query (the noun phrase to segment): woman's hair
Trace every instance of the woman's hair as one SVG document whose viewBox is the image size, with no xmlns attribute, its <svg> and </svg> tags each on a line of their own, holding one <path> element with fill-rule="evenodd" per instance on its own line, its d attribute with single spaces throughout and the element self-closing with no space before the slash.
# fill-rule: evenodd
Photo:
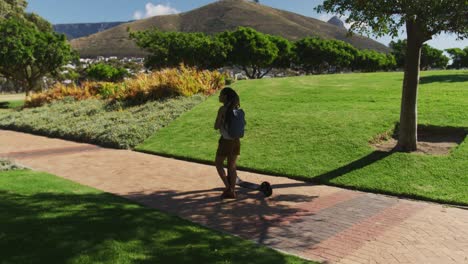
<svg viewBox="0 0 468 264">
<path fill-rule="evenodd" d="M 224 104 L 227 108 L 226 112 L 225 121 L 224 119 L 225 125 L 229 123 L 233 114 L 233 110 L 239 108 L 240 106 L 240 100 L 238 95 L 233 89 L 229 87 L 225 87 L 221 92 L 221 95 L 225 95 L 226 97 Z"/>
</svg>

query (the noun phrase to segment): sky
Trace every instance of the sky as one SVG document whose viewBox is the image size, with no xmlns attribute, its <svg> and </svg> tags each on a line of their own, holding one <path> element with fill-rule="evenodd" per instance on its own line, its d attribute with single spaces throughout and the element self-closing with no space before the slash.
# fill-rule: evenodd
<svg viewBox="0 0 468 264">
<path fill-rule="evenodd" d="M 150 16 L 159 15 L 171 14 L 188 11 L 216 1 L 217 0 L 165 0 L 161 1 L 155 0 L 28 0 L 29 4 L 27 11 L 37 13 L 54 24 L 67 23 L 82 23 L 103 22 L 126 21 L 145 18 Z M 313 9 L 324 1 L 320 0 L 259 0 L 262 4 L 276 8 L 285 10 L 326 21 L 335 14 L 318 14 Z M 428 44 L 439 49 L 444 49 L 457 47 L 463 48 L 468 46 L 468 39 L 462 40 L 457 40 L 455 35 L 442 34 L 433 38 Z M 369 36 L 386 45 L 392 40 L 390 37 L 377 38 Z M 407 37 L 403 31 L 399 38 L 403 39 Z"/>
</svg>

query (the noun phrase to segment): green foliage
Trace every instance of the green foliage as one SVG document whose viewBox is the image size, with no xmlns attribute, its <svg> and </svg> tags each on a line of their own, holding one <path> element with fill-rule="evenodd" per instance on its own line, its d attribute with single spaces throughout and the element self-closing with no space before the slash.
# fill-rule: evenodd
<svg viewBox="0 0 468 264">
<path fill-rule="evenodd" d="M 0 74 L 11 81 L 20 86 L 25 88 L 26 92 L 40 89 L 40 83 L 43 77 L 47 75 L 57 75 L 61 67 L 76 56 L 66 40 L 65 36 L 49 31 L 41 31 L 36 27 L 30 23 L 18 18 L 11 18 L 0 21 Z"/>
<path fill-rule="evenodd" d="M 318 72 L 323 64 L 324 59 L 321 52 L 321 39 L 317 38 L 307 37 L 309 38 L 304 38 L 296 42 L 295 44 L 296 64 L 309 73 Z"/>
<path fill-rule="evenodd" d="M 371 50 L 360 50 L 357 56 L 354 64 L 356 68 L 365 72 L 372 72 L 384 70 L 388 70 L 393 69 L 396 65 L 395 57 L 393 55 L 381 53 Z"/>
<path fill-rule="evenodd" d="M 222 33 L 219 37 L 228 43 L 231 48 L 228 57 L 229 64 L 239 66 L 243 69 L 249 78 L 261 78 L 267 73 L 262 71 L 263 68 L 271 68 L 273 63 L 278 57 L 279 49 L 274 43 L 282 41 L 279 39 L 272 40 L 268 35 L 258 32 L 251 28 L 243 27 L 239 27 L 237 30 L 230 32 L 229 31 Z"/>
<path fill-rule="evenodd" d="M 205 100 L 205 96 L 198 95 L 191 97 L 182 97 L 160 101 L 151 102 L 143 105 L 126 107 L 124 103 L 116 102 L 109 104 L 100 100 L 93 99 L 76 102 L 74 99 L 59 101 L 42 107 L 10 112 L 0 113 L 0 127 L 10 129 L 43 135 L 91 143 L 109 147 L 122 148 L 131 148 L 140 143 L 183 113 Z"/>
<path fill-rule="evenodd" d="M 282 37 L 278 36 L 268 35 L 269 38 L 271 42 L 273 42 L 278 49 L 278 55 L 270 67 L 283 69 L 290 68 L 294 57 L 294 47 L 293 43 L 286 39 Z"/>
<path fill-rule="evenodd" d="M 425 70 L 433 68 L 444 69 L 446 68 L 449 61 L 449 58 L 443 54 L 443 51 L 432 47 L 427 44 L 424 44 L 422 48 L 421 57 L 421 70 Z"/>
<path fill-rule="evenodd" d="M 238 93 L 247 116 L 246 136 L 242 139 L 241 155 L 238 161 L 238 167 L 268 174 L 281 175 L 362 190 L 414 197 L 468 205 L 468 195 L 466 191 L 468 159 L 468 138 L 451 151 L 450 155 L 436 156 L 419 154 L 378 152 L 368 144 L 370 140 L 386 131 L 393 131 L 399 119 L 402 72 L 370 73 L 306 76 L 290 78 L 267 79 L 235 82 L 234 88 Z M 182 116 L 137 147 L 138 150 L 205 162 L 212 162 L 219 132 L 212 128 L 220 102 L 214 96 Z M 420 124 L 461 128 L 468 132 L 468 113 L 465 107 L 468 103 L 467 71 L 428 71 L 421 74 L 422 86 L 418 106 Z M 186 144 L 189 136 L 191 144 Z"/>
<path fill-rule="evenodd" d="M 343 69 L 348 69 L 369 72 L 394 69 L 395 63 L 395 58 L 391 55 L 389 55 L 372 50 L 358 50 L 351 45 L 342 41 L 334 40 L 326 40 L 316 37 L 314 38 L 305 38 L 300 40 L 295 43 L 296 60 L 295 61 L 297 66 L 309 73 L 322 73 L 335 68 L 335 71 Z"/>
<path fill-rule="evenodd" d="M 468 67 L 468 47 L 465 47 L 463 50 L 459 48 L 453 48 L 445 50 L 450 54 L 452 61 L 452 65 L 451 63 L 450 68 L 454 68 L 459 69 L 464 67 Z"/>
<path fill-rule="evenodd" d="M 114 67 L 110 65 L 103 63 L 98 63 L 90 66 L 86 69 L 87 77 L 92 80 L 96 81 L 113 82 L 117 82 L 121 81 L 130 74 L 128 72 L 125 68 L 119 67 Z"/>
<path fill-rule="evenodd" d="M 434 35 L 444 32 L 449 32 L 457 34 L 461 37 L 468 37 L 468 6 L 465 0 L 417 0 L 413 1 L 387 0 L 363 1 L 347 0 L 325 0 L 322 5 L 315 9 L 319 12 L 329 12 L 348 16 L 346 22 L 352 25 L 350 30 L 353 31 L 372 33 L 377 36 L 390 35 L 396 38 L 399 34 L 400 29 L 407 21 L 413 21 L 419 28 L 418 33 L 423 42 L 428 40 Z"/>
<path fill-rule="evenodd" d="M 12 16 L 16 16 L 23 15 L 27 5 L 27 2 L 24 0 L 0 0 L 0 20 L 6 18 L 8 18 Z"/>
<path fill-rule="evenodd" d="M 206 69 L 212 69 L 220 67 L 225 63 L 227 52 L 227 48 L 223 42 L 213 37 L 200 33 L 167 32 L 163 32 L 155 29 L 141 32 L 131 32 L 130 36 L 136 43 L 140 47 L 146 50 L 151 54 L 147 56 L 145 63 L 147 67 L 154 69 L 160 69 L 166 67 L 177 67 L 182 63 L 188 66 L 194 66 Z"/>
<path fill-rule="evenodd" d="M 446 68 L 449 60 L 449 58 L 444 55 L 442 50 L 435 49 L 427 44 L 423 44 L 421 52 L 421 59 L 420 66 L 422 70 L 426 70 L 432 68 L 442 68 L 442 69 Z M 405 64 L 406 53 L 407 45 L 407 40 L 399 40 L 397 41 L 391 41 L 389 45 L 392 50 L 392 54 L 395 56 L 398 68 L 404 68 Z"/>
<path fill-rule="evenodd" d="M 8 160 L 1 158 L 0 159 L 0 173 L 5 171 L 9 171 L 16 170 L 24 169 L 25 168 L 12 162 Z"/>
</svg>

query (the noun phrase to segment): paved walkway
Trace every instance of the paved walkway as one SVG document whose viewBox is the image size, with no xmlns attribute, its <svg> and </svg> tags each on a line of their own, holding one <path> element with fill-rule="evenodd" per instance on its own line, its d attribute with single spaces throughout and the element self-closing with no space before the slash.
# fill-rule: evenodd
<svg viewBox="0 0 468 264">
<path fill-rule="evenodd" d="M 332 263 L 468 263 L 468 210 L 428 203 L 403 200 L 391 197 L 309 184 L 284 178 L 267 176 L 240 171 L 242 179 L 257 182 L 268 180 L 274 185 L 274 195 L 266 200 L 258 193 L 241 190 L 237 201 L 221 201 L 219 197 L 221 184 L 214 167 L 124 150 L 112 150 L 89 145 L 7 131 L 0 130 L 0 157 L 7 157 L 21 164 L 134 200 L 154 208 L 173 213 L 211 228 L 225 231 L 304 258 Z"/>
</svg>

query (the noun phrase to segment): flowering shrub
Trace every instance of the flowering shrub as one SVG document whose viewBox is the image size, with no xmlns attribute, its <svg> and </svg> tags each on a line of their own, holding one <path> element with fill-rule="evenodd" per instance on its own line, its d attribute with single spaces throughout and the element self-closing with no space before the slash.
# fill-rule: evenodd
<svg viewBox="0 0 468 264">
<path fill-rule="evenodd" d="M 180 65 L 179 68 L 164 69 L 160 71 L 155 71 L 148 74 L 141 73 L 132 78 L 119 83 L 103 82 L 84 82 L 81 86 L 57 84 L 49 90 L 45 92 L 33 95 L 26 100 L 25 107 L 36 107 L 58 100 L 62 100 L 67 97 L 73 97 L 76 101 L 93 98 L 102 99 L 106 99 L 114 101 L 125 101 L 144 102 L 164 98 L 178 96 L 190 96 L 200 93 L 207 95 L 214 93 L 225 85 L 226 75 L 216 71 L 201 71 L 193 68 Z"/>
</svg>

